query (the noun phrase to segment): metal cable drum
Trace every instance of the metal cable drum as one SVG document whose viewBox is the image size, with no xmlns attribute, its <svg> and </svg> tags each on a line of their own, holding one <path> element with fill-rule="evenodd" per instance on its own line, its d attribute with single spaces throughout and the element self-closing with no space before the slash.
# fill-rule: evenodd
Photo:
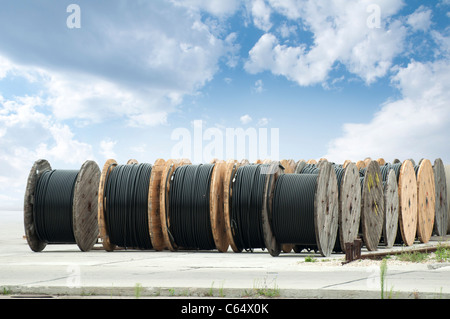
<svg viewBox="0 0 450 319">
<path fill-rule="evenodd" d="M 359 183 L 359 172 L 355 164 L 348 161 L 346 161 L 345 166 L 332 163 L 331 164 L 334 169 L 336 176 L 338 191 L 338 199 L 339 205 L 338 212 L 338 231 L 336 243 L 334 249 L 336 252 L 341 251 L 345 252 L 345 243 L 351 243 L 357 238 L 359 229 L 361 206 L 361 195 Z M 319 170 L 317 165 L 309 164 L 303 162 L 298 162 L 296 169 L 296 174 L 313 173 L 317 174 Z"/>
<path fill-rule="evenodd" d="M 327 162 L 321 162 L 316 174 L 281 174 L 276 181 L 273 197 L 272 206 L 272 225 L 275 237 L 278 243 L 283 244 L 292 244 L 317 251 L 323 256 L 329 256 L 333 250 L 337 236 L 338 224 L 338 194 L 336 174 L 331 164 Z"/>
<path fill-rule="evenodd" d="M 216 248 L 212 231 L 210 216 L 210 183 L 214 164 L 202 164 L 198 165 L 186 165 L 176 168 L 171 178 L 171 185 L 169 195 L 169 209 L 167 213 L 170 220 L 169 233 L 175 246 L 186 249 L 211 250 Z"/>
<path fill-rule="evenodd" d="M 448 216 L 448 193 L 446 176 L 445 169 L 442 159 L 438 158 L 434 162 L 433 168 L 434 172 L 436 197 L 435 202 L 436 207 L 435 209 L 435 213 L 434 234 L 438 236 L 444 236 L 447 234 Z"/>
<path fill-rule="evenodd" d="M 28 178 L 24 201 L 24 224 L 27 241 L 31 249 L 36 252 L 42 251 L 48 244 L 77 244 L 81 251 L 89 251 L 97 241 L 98 235 L 97 208 L 98 184 L 100 172 L 96 163 L 92 161 L 86 161 L 79 170 L 52 170 L 51 166 L 47 160 L 39 160 L 34 163 Z"/>
<path fill-rule="evenodd" d="M 148 211 L 149 187 L 150 178 L 152 170 L 152 164 L 132 162 L 131 164 L 119 165 L 116 163 L 111 163 L 106 170 L 103 192 L 103 213 L 105 232 L 107 236 L 109 248 L 106 250 L 110 250 L 118 247 L 144 250 L 153 249 L 149 228 L 149 215 Z"/>
</svg>

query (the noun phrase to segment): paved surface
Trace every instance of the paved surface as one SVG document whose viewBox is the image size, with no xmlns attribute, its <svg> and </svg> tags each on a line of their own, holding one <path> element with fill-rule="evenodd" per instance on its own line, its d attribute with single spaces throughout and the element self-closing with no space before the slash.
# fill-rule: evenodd
<svg viewBox="0 0 450 319">
<path fill-rule="evenodd" d="M 3 293 L 2 298 L 15 298 L 21 296 L 68 296 L 72 298 L 106 297 L 123 298 L 149 297 L 156 298 L 180 297 L 187 298 L 209 297 L 244 298 L 269 297 L 296 298 L 380 298 L 380 262 L 358 261 L 343 265 L 344 254 L 335 254 L 328 258 L 313 256 L 317 262 L 305 262 L 310 253 L 286 253 L 274 258 L 265 251 L 234 253 L 180 251 L 169 252 L 119 250 L 106 253 L 98 243 L 91 252 L 81 252 L 76 245 L 49 245 L 40 253 L 31 252 L 24 237 L 22 212 L 0 212 L 0 288 Z M 391 298 L 450 298 L 450 263 L 417 263 L 399 264 L 388 261 L 384 287 Z M 429 245 L 438 243 L 436 239 Z"/>
</svg>

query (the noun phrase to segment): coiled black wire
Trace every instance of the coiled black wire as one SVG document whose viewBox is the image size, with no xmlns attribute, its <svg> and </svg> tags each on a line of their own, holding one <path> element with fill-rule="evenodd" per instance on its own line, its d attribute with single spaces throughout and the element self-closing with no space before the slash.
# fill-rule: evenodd
<svg viewBox="0 0 450 319">
<path fill-rule="evenodd" d="M 270 169 L 270 165 L 266 164 L 250 164 L 248 165 L 240 166 L 236 171 L 235 177 L 233 183 L 232 190 L 230 222 L 232 229 L 233 237 L 236 247 L 240 250 L 244 249 L 251 252 L 254 248 L 266 248 L 263 229 L 262 218 L 262 211 L 264 203 L 264 192 L 267 175 Z"/>
<path fill-rule="evenodd" d="M 274 192 L 272 206 L 272 223 L 274 235 L 278 242 L 282 244 L 295 244 L 299 245 L 303 248 L 317 248 L 315 232 L 314 211 L 314 203 L 316 186 L 318 174 L 282 174 L 277 179 Z"/>
<path fill-rule="evenodd" d="M 211 250 L 216 248 L 212 232 L 210 214 L 210 182 L 214 164 L 202 164 L 200 165 L 185 165 L 177 167 L 173 175 L 170 188 L 169 201 L 169 210 L 170 222 L 169 231 L 176 245 L 188 249 Z"/>
<path fill-rule="evenodd" d="M 73 230 L 73 203 L 75 183 L 79 172 L 71 170 L 49 170 L 42 173 L 36 184 L 33 211 L 33 216 L 36 229 L 36 234 L 40 241 L 52 244 L 72 244 L 76 243 Z"/>
<path fill-rule="evenodd" d="M 111 169 L 105 184 L 104 197 L 104 209 L 105 221 L 110 241 L 113 244 L 124 248 L 149 249 L 153 248 L 149 232 L 148 221 L 148 191 L 152 165 L 150 164 L 140 163 L 142 164 L 118 165 Z"/>
</svg>

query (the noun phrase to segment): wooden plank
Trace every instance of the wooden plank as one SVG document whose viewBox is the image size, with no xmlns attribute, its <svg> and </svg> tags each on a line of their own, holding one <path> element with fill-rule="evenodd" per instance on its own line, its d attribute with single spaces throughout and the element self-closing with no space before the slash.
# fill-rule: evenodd
<svg viewBox="0 0 450 319">
<path fill-rule="evenodd" d="M 99 235 L 98 218 L 98 202 L 99 184 L 101 172 L 96 162 L 88 159 L 82 166 L 79 172 L 75 183 L 73 197 L 73 207 L 72 211 L 74 236 L 77 244 L 81 251 L 88 251 L 92 249 L 97 240 Z"/>
<path fill-rule="evenodd" d="M 381 238 L 384 218 L 384 207 L 383 186 L 379 164 L 375 161 L 370 161 L 365 172 L 361 201 L 361 229 L 364 243 L 369 251 L 376 251 Z"/>
<path fill-rule="evenodd" d="M 292 160 L 281 160 L 280 163 L 284 168 L 284 173 L 287 174 L 291 174 L 295 172 L 296 167 L 296 163 Z M 292 251 L 295 245 L 293 244 L 283 244 L 281 245 L 281 249 L 284 253 L 288 253 Z"/>
<path fill-rule="evenodd" d="M 447 221 L 448 219 L 447 228 L 447 234 L 450 234 L 450 165 L 444 165 L 445 175 L 446 179 L 447 197 L 447 204 L 448 208 L 447 213 Z"/>
<path fill-rule="evenodd" d="M 433 168 L 435 180 L 435 192 L 436 196 L 435 201 L 435 214 L 434 233 L 438 236 L 444 236 L 447 234 L 448 216 L 448 207 L 447 186 L 446 175 L 444 165 L 442 159 L 438 158 L 434 162 Z"/>
<path fill-rule="evenodd" d="M 427 159 L 422 159 L 416 174 L 417 182 L 417 196 L 418 204 L 417 227 L 417 235 L 419 240 L 423 243 L 427 243 L 429 240 L 432 234 L 434 226 L 435 210 L 435 202 L 436 198 L 435 191 L 435 183 L 434 174 L 431 162 Z"/>
</svg>

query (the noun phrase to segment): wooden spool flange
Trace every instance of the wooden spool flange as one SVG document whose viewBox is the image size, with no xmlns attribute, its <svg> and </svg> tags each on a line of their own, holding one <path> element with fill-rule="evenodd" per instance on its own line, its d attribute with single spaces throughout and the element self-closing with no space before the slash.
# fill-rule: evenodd
<svg viewBox="0 0 450 319">
<path fill-rule="evenodd" d="M 264 173 L 267 175 L 266 182 L 264 188 L 264 201 L 262 209 L 262 223 L 264 238 L 265 245 L 271 256 L 278 256 L 281 251 L 281 246 L 277 243 L 272 227 L 272 208 L 273 196 L 277 178 L 283 173 L 284 169 L 279 162 L 274 161 L 269 163 L 265 162 L 270 165 L 269 166 Z M 294 170 L 291 168 L 292 172 Z"/>
<path fill-rule="evenodd" d="M 82 166 L 75 182 L 73 193 L 72 220 L 75 242 L 82 252 L 91 250 L 98 238 L 99 231 L 97 218 L 98 186 L 100 175 L 100 171 L 98 165 L 93 161 L 86 161 Z M 40 240 L 37 235 L 33 217 L 33 210 L 35 187 L 38 180 L 42 173 L 48 170 L 52 170 L 51 166 L 48 161 L 42 159 L 35 162 L 29 174 L 25 193 L 24 206 L 24 224 L 27 241 L 31 249 L 36 252 L 42 251 L 48 244 Z"/>
<path fill-rule="evenodd" d="M 184 159 L 180 160 L 169 159 L 165 164 L 162 173 L 161 177 L 160 196 L 160 218 L 162 227 L 161 227 L 166 246 L 167 246 L 170 251 L 177 251 L 179 247 L 174 242 L 169 230 L 170 226 L 170 217 L 169 213 L 170 211 L 169 202 L 170 182 L 173 175 L 177 167 L 184 165 L 191 165 L 190 161 Z"/>
<path fill-rule="evenodd" d="M 294 173 L 297 165 L 293 160 L 281 160 L 280 163 L 284 168 L 284 173 L 289 174 Z M 284 253 L 288 253 L 293 249 L 295 245 L 289 244 L 282 244 L 282 250 Z"/>
<path fill-rule="evenodd" d="M 361 229 L 364 243 L 369 251 L 376 251 L 381 238 L 384 219 L 384 207 L 383 186 L 379 164 L 375 161 L 370 161 L 365 172 L 364 181 L 362 189 L 361 206 Z"/>
<path fill-rule="evenodd" d="M 438 236 L 444 236 L 447 234 L 448 216 L 448 209 L 447 184 L 445 170 L 444 165 L 442 159 L 439 158 L 435 160 L 433 168 L 434 172 L 435 182 L 435 188 L 436 196 L 435 203 L 436 205 L 435 210 L 435 214 L 434 233 Z"/>
<path fill-rule="evenodd" d="M 417 223 L 417 235 L 419 240 L 423 243 L 427 243 L 431 237 L 434 226 L 436 193 L 435 192 L 435 181 L 433 169 L 431 162 L 427 159 L 423 159 L 420 163 L 419 167 L 416 173 L 417 183 L 417 198 L 418 202 Z"/>
<path fill-rule="evenodd" d="M 114 159 L 108 159 L 105 163 L 101 172 L 99 185 L 98 192 L 98 218 L 99 232 L 102 242 L 103 248 L 107 251 L 113 251 L 116 246 L 110 242 L 109 235 L 106 227 L 105 212 L 104 189 L 105 191 L 106 182 L 110 174 L 114 167 L 118 165 Z"/>
<path fill-rule="evenodd" d="M 339 236 L 340 246 L 343 252 L 345 252 L 345 243 L 353 243 L 355 239 L 357 239 L 359 230 L 361 213 L 361 202 L 360 179 L 359 171 L 354 163 L 349 162 L 346 166 L 341 181 L 339 199 Z"/>
<path fill-rule="evenodd" d="M 34 197 L 36 184 L 42 173 L 48 170 L 52 170 L 50 163 L 47 160 L 41 159 L 36 161 L 35 161 L 31 169 L 28 177 L 24 199 L 24 221 L 25 235 L 29 246 L 33 251 L 38 252 L 42 251 L 46 247 L 47 243 L 39 239 L 36 232 L 36 228 L 34 222 L 33 213 Z"/>
<path fill-rule="evenodd" d="M 335 170 L 331 163 L 322 161 L 319 166 L 319 173 L 317 179 L 314 203 L 314 222 L 316 241 L 319 252 L 323 256 L 330 256 L 336 243 L 338 228 L 339 207 L 338 194 L 338 188 Z"/>
<path fill-rule="evenodd" d="M 384 189 L 384 202 L 385 216 L 383 226 L 383 235 L 384 243 L 387 248 L 391 248 L 394 244 L 397 236 L 399 215 L 399 200 L 397 178 L 395 174 L 395 171 L 391 169 L 385 182 Z"/>
<path fill-rule="evenodd" d="M 231 206 L 232 186 L 233 180 L 237 170 L 242 164 L 235 160 L 228 160 L 226 163 L 225 168 L 223 184 L 223 190 L 224 194 L 223 198 L 224 204 L 224 212 L 225 228 L 230 246 L 234 252 L 241 252 L 243 249 L 238 248 L 234 241 L 233 226 L 231 220 Z"/>
<path fill-rule="evenodd" d="M 401 166 L 398 178 L 399 206 L 399 225 L 401 237 L 405 245 L 410 246 L 414 243 L 417 229 L 417 181 L 413 165 L 410 160 L 405 160 Z"/>
<path fill-rule="evenodd" d="M 446 179 L 447 197 L 448 204 L 447 217 L 448 222 L 447 225 L 447 234 L 450 234 L 450 165 L 444 165 L 445 175 Z"/>
<path fill-rule="evenodd" d="M 224 213 L 224 184 L 226 167 L 227 163 L 223 161 L 215 161 L 210 184 L 210 216 L 212 232 L 216 247 L 219 252 L 226 252 L 229 247 L 229 240 L 227 234 Z"/>
<path fill-rule="evenodd" d="M 157 159 L 154 164 L 152 168 L 149 185 L 148 199 L 149 211 L 149 232 L 153 248 L 158 251 L 161 251 L 167 248 L 164 238 L 162 230 L 161 222 L 160 201 L 160 191 L 162 175 L 165 165 L 165 160 L 161 159 Z"/>
</svg>

